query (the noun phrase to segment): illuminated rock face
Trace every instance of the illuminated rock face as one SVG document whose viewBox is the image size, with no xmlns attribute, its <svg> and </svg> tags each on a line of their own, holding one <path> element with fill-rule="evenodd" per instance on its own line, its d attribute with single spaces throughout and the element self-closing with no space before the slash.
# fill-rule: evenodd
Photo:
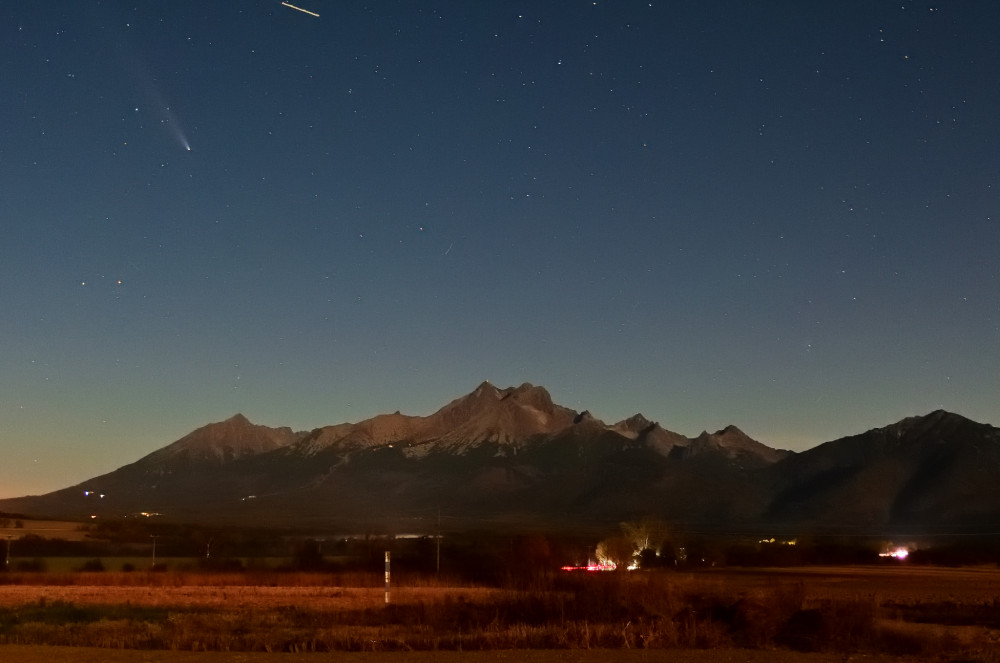
<svg viewBox="0 0 1000 663">
<path fill-rule="evenodd" d="M 602 528 L 641 515 L 657 516 L 677 526 L 706 531 L 757 528 L 793 536 L 811 531 L 891 533 L 947 525 L 971 530 L 1000 516 L 1000 495 L 995 477 L 1000 467 L 999 430 L 941 411 L 795 453 L 769 448 L 732 426 L 688 439 L 638 415 L 612 425 L 554 403 L 546 389 L 528 384 L 500 389 L 487 382 L 427 416 L 384 414 L 356 423 L 341 423 L 305 432 L 255 425 L 241 415 L 201 428 L 138 461 L 74 487 L 42 496 L 0 501 L 0 510 L 63 517 L 118 516 L 144 512 L 184 521 L 295 525 L 414 527 L 441 510 L 453 525 L 517 528 L 526 524 L 569 529 Z"/>
</svg>

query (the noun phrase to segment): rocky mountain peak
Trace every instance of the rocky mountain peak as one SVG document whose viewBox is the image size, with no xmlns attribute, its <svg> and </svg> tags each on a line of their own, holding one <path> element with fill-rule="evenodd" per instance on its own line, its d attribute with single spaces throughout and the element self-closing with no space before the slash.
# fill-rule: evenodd
<svg viewBox="0 0 1000 663">
<path fill-rule="evenodd" d="M 900 434 L 918 432 L 926 434 L 935 431 L 953 430 L 957 428 L 969 426 L 982 426 L 962 416 L 954 413 L 939 409 L 922 416 L 909 417 L 885 428 L 893 430 Z"/>
<path fill-rule="evenodd" d="M 569 425 L 575 413 L 554 403 L 546 389 L 525 383 L 517 387 L 499 389 L 485 381 L 468 395 L 456 399 L 424 420 L 419 434 L 425 449 L 438 448 L 461 452 L 486 442 L 517 446 L 535 435 L 553 433 Z"/>
<path fill-rule="evenodd" d="M 887 426 L 870 430 L 860 436 L 850 436 L 854 439 L 867 439 L 866 449 L 870 452 L 876 449 L 886 449 L 890 447 L 903 447 L 913 449 L 920 447 L 946 445 L 969 439 L 1000 439 L 997 429 L 987 424 L 978 423 L 958 414 L 942 410 L 936 410 L 926 415 L 909 417 Z"/>
<path fill-rule="evenodd" d="M 733 425 L 729 425 L 724 428 L 713 433 L 711 437 L 717 440 L 722 446 L 731 447 L 740 447 L 747 446 L 747 444 L 755 442 L 739 428 Z"/>
<path fill-rule="evenodd" d="M 481 383 L 469 394 L 465 398 L 479 399 L 484 398 L 490 398 L 498 400 L 503 396 L 500 390 L 487 380 Z"/>
<path fill-rule="evenodd" d="M 629 432 L 638 435 L 658 425 L 649 420 L 640 413 L 636 413 L 630 417 L 615 424 L 614 428 L 625 432 Z"/>
<path fill-rule="evenodd" d="M 446 417 L 449 421 L 458 420 L 466 421 L 471 417 L 479 416 L 484 413 L 502 410 L 531 409 L 548 415 L 558 408 L 553 402 L 549 392 L 543 388 L 526 383 L 519 386 L 500 389 L 488 382 L 483 382 L 472 392 L 453 401 L 440 410 L 435 414 Z"/>
<path fill-rule="evenodd" d="M 455 399 L 440 409 L 432 416 L 440 418 L 449 426 L 465 420 L 479 412 L 493 408 L 502 397 L 501 391 L 485 380 L 474 390 L 470 393 Z"/>
<path fill-rule="evenodd" d="M 254 455 L 274 450 L 279 447 L 290 445 L 303 436 L 286 427 L 275 428 L 254 424 L 240 412 L 223 421 L 208 424 L 197 429 L 170 445 L 150 454 L 149 458 L 163 460 L 181 458 L 192 460 L 212 460 L 224 463 L 243 456 Z"/>
<path fill-rule="evenodd" d="M 505 389 L 502 393 L 502 400 L 510 399 L 520 404 L 548 410 L 553 407 L 553 401 L 548 391 L 542 387 L 537 387 L 529 383 L 524 383 L 518 387 Z"/>
<path fill-rule="evenodd" d="M 774 449 L 754 440 L 733 424 L 710 434 L 705 431 L 692 441 L 692 453 L 698 453 L 709 450 L 723 451 L 729 458 L 748 457 L 754 457 L 769 463 L 774 463 L 788 455 L 788 451 Z"/>
</svg>

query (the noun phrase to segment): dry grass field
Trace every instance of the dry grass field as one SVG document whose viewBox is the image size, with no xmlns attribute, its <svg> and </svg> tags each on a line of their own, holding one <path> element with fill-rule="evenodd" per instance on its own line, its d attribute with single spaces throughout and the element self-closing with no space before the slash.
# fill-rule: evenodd
<svg viewBox="0 0 1000 663">
<path fill-rule="evenodd" d="M 1000 572 L 995 568 L 946 569 L 901 564 L 895 567 L 815 567 L 780 569 L 723 569 L 692 572 L 565 574 L 545 577 L 519 588 L 476 587 L 416 580 L 394 587 L 388 607 L 376 574 L 143 572 L 121 573 L 7 573 L 0 576 L 0 661 L 39 661 L 57 651 L 40 645 L 64 646 L 57 658 L 68 661 L 265 661 L 268 654 L 295 653 L 293 660 L 422 661 L 426 651 L 438 662 L 448 652 L 462 652 L 462 660 L 587 661 L 708 661 L 704 652 L 710 649 L 712 662 L 768 660 L 829 661 L 861 656 L 866 660 L 974 661 L 1000 663 Z M 128 657 L 112 658 L 123 649 Z"/>
<path fill-rule="evenodd" d="M 0 541 L 9 537 L 16 539 L 26 536 L 36 536 L 48 539 L 59 539 L 67 541 L 82 541 L 86 539 L 87 534 L 83 523 L 72 521 L 59 521 L 20 519 L 5 518 L 8 526 L 0 528 Z M 19 522 L 20 526 L 16 526 Z"/>
<path fill-rule="evenodd" d="M 805 653 L 790 651 L 732 649 L 696 650 L 512 650 L 469 652 L 432 651 L 361 653 L 345 652 L 286 654 L 215 652 L 131 651 L 63 647 L 0 645 L 0 659 L 7 663 L 50 663 L 55 660 L 65 663 L 844 663 L 845 655 L 837 653 Z M 891 663 L 917 659 L 885 655 L 865 655 L 846 659 L 866 663 Z"/>
<path fill-rule="evenodd" d="M 750 592 L 782 583 L 802 583 L 810 600 L 872 598 L 878 602 L 911 603 L 942 601 L 977 604 L 990 603 L 1000 599 L 1000 570 L 995 567 L 967 567 L 951 568 L 913 565 L 902 563 L 882 566 L 757 568 L 749 569 L 728 568 L 699 572 L 696 576 L 689 574 L 686 579 L 693 582 L 695 577 L 703 587 L 711 586 L 713 577 L 719 590 Z"/>
</svg>

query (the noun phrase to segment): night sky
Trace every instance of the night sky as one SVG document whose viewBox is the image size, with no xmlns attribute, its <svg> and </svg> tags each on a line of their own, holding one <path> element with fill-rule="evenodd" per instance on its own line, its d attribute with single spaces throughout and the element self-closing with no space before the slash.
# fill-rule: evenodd
<svg viewBox="0 0 1000 663">
<path fill-rule="evenodd" d="M 398 410 L 423 416 L 488 380 L 501 387 L 528 382 L 547 387 L 556 402 L 612 422 L 638 412 L 686 436 L 734 424 L 765 444 L 799 450 L 939 408 L 1000 425 L 1000 4 L 993 2 L 648 2 L 294 1 L 318 18 L 271 1 L 126 2 L 63 1 L 2 3 L 0 49 L 0 497 L 52 491 L 125 465 L 207 423 L 241 412 L 256 423 L 302 430 Z"/>
</svg>

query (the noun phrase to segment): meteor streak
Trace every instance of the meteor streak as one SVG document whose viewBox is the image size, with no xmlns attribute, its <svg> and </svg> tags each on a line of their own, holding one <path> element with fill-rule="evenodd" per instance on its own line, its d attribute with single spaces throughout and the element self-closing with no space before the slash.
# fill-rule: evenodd
<svg viewBox="0 0 1000 663">
<path fill-rule="evenodd" d="M 319 14 L 305 9 L 294 5 L 286 1 L 282 1 L 281 4 L 285 6 L 299 11 L 305 13 L 314 17 L 319 17 Z"/>
</svg>

